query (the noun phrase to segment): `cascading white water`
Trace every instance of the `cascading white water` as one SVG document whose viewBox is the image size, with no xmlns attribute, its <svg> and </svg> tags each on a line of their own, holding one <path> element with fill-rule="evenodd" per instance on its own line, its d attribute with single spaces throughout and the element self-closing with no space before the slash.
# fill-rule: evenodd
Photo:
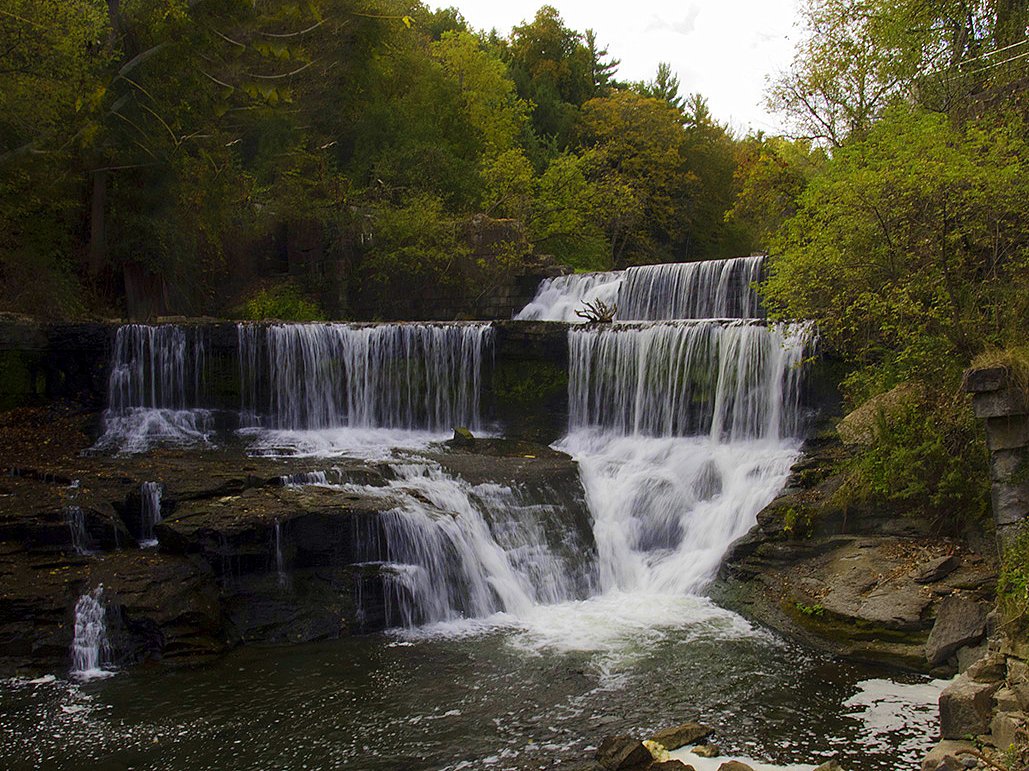
<svg viewBox="0 0 1029 771">
<path fill-rule="evenodd" d="M 687 263 L 673 263 L 632 267 L 622 271 L 570 275 L 542 280 L 533 300 L 514 317 L 519 320 L 542 320 L 572 322 L 584 321 L 575 312 L 584 308 L 586 302 L 599 299 L 617 307 L 616 318 L 621 321 L 733 318 L 758 318 L 764 316 L 754 285 L 760 280 L 765 259 L 762 255 Z"/>
<path fill-rule="evenodd" d="M 570 433 L 559 446 L 578 459 L 594 522 L 603 590 L 687 595 L 699 592 L 712 577 L 727 546 L 751 527 L 758 511 L 771 500 L 784 483 L 800 447 L 799 373 L 813 336 L 810 324 L 775 325 L 711 321 L 605 326 L 570 330 Z"/>
<path fill-rule="evenodd" d="M 796 435 L 799 425 L 800 366 L 811 338 L 811 325 L 756 324 L 743 321 L 725 322 L 709 321 L 632 325 L 612 325 L 570 330 L 569 414 L 571 430 L 598 427 L 620 434 L 645 434 L 653 436 L 710 436 L 714 441 L 771 438 Z"/>
<path fill-rule="evenodd" d="M 77 554 L 84 556 L 93 554 L 90 537 L 86 527 L 85 514 L 82 508 L 76 505 L 65 506 L 65 516 L 69 529 L 73 551 Z"/>
<path fill-rule="evenodd" d="M 277 518 L 274 523 L 274 541 L 275 559 L 278 586 L 282 590 L 288 589 L 289 581 L 283 547 L 283 539 L 281 523 Z"/>
<path fill-rule="evenodd" d="M 532 301 L 513 317 L 517 320 L 535 320 L 577 322 L 583 321 L 575 312 L 582 310 L 587 302 L 602 301 L 609 305 L 615 304 L 623 274 L 619 272 L 599 272 L 597 273 L 573 274 L 546 279 L 541 282 Z"/>
<path fill-rule="evenodd" d="M 210 431 L 211 412 L 202 408 L 205 349 L 203 335 L 199 329 L 188 330 L 176 325 L 145 325 L 131 324 L 120 327 L 116 333 L 113 354 L 113 364 L 108 383 L 108 405 L 104 415 L 104 432 L 95 447 L 105 450 L 113 449 L 128 453 L 144 452 L 155 444 L 190 444 L 207 442 Z"/>
<path fill-rule="evenodd" d="M 343 427 L 443 431 L 458 426 L 479 428 L 479 405 L 483 360 L 492 340 L 492 327 L 487 324 L 432 325 L 418 324 L 358 325 L 339 324 L 289 324 L 255 328 L 247 324 L 239 327 L 240 363 L 244 383 L 242 413 L 269 428 L 292 431 L 330 429 Z"/>
<path fill-rule="evenodd" d="M 433 463 L 404 462 L 393 469 L 397 477 L 386 487 L 342 485 L 338 488 L 386 497 L 399 503 L 396 508 L 377 519 L 374 529 L 356 531 L 354 540 L 364 552 L 364 564 L 376 567 L 384 583 L 387 624 L 411 628 L 419 625 L 485 617 L 500 613 L 523 615 L 536 605 L 557 603 L 587 596 L 593 585 L 592 545 L 583 543 L 567 526 L 568 514 L 557 505 L 527 498 L 521 491 L 497 484 L 472 485 L 452 476 Z M 560 528 L 559 545 L 551 544 Z"/>
<path fill-rule="evenodd" d="M 760 256 L 735 258 L 687 263 L 675 263 L 633 267 L 625 271 L 617 298 L 618 320 L 659 320 L 727 318 L 756 318 L 763 315 L 754 285 L 760 281 L 765 257 Z"/>
<path fill-rule="evenodd" d="M 143 483 L 140 488 L 141 504 L 140 548 L 149 548 L 157 546 L 158 542 L 155 532 L 156 525 L 162 521 L 161 504 L 163 489 L 162 485 L 156 482 L 149 481 Z"/>
<path fill-rule="evenodd" d="M 71 649 L 72 663 L 70 675 L 80 681 L 112 676 L 112 651 L 108 637 L 105 609 L 103 603 L 103 588 L 100 584 L 90 592 L 81 596 L 76 604 L 74 612 L 74 633 Z"/>
</svg>

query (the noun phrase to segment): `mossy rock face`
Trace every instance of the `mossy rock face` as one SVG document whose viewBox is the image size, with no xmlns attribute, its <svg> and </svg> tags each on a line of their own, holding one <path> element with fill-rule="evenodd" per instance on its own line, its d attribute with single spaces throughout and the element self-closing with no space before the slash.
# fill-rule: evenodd
<svg viewBox="0 0 1029 771">
<path fill-rule="evenodd" d="M 511 359 L 498 361 L 492 373 L 491 390 L 496 416 L 503 425 L 505 435 L 548 443 L 560 437 L 566 429 L 568 378 L 567 368 L 563 364 L 543 359 Z"/>
<path fill-rule="evenodd" d="M 493 373 L 493 392 L 499 404 L 523 406 L 537 405 L 555 397 L 565 395 L 568 387 L 568 373 L 565 367 L 546 361 L 505 361 L 498 364 Z"/>
</svg>

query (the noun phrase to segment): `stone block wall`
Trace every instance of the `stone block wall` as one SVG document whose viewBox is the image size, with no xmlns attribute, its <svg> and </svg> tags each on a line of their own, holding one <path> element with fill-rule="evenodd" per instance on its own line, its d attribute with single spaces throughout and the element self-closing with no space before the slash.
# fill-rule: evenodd
<svg viewBox="0 0 1029 771">
<path fill-rule="evenodd" d="M 1024 389 L 1013 381 L 1006 367 L 991 367 L 970 370 L 966 375 L 965 390 L 973 395 L 973 406 L 976 416 L 984 421 L 990 457 L 992 492 L 992 508 L 1000 545 L 1011 539 L 1029 515 L 1029 398 Z"/>
</svg>

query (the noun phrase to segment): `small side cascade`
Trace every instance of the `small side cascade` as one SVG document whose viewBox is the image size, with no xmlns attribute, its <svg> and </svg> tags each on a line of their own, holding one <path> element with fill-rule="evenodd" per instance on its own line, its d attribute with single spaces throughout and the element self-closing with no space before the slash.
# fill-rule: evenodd
<svg viewBox="0 0 1029 771">
<path fill-rule="evenodd" d="M 112 676 L 113 653 L 109 640 L 106 619 L 106 612 L 103 602 L 103 585 L 98 585 L 95 589 L 79 598 L 74 609 L 74 634 L 71 648 L 72 664 L 70 673 L 73 678 L 83 681 Z"/>
<path fill-rule="evenodd" d="M 141 502 L 141 509 L 140 548 L 147 548 L 157 547 L 158 543 L 155 531 L 156 525 L 162 521 L 161 506 L 163 491 L 163 487 L 160 483 L 149 481 L 143 483 L 140 490 Z"/>
<path fill-rule="evenodd" d="M 626 270 L 618 292 L 618 320 L 653 320 L 739 318 L 758 318 L 764 315 L 754 285 L 761 280 L 765 258 L 761 256 L 745 257 L 687 263 L 674 263 L 634 267 Z"/>
<path fill-rule="evenodd" d="M 130 324 L 119 327 L 115 337 L 112 368 L 108 383 L 108 405 L 104 415 L 104 433 L 97 442 L 96 449 L 133 453 L 143 452 L 156 444 L 192 444 L 207 442 L 211 429 L 211 412 L 204 408 L 205 341 L 201 328 L 186 329 L 177 325 L 150 325 Z"/>
<path fill-rule="evenodd" d="M 79 505 L 68 505 L 64 510 L 66 520 L 69 528 L 73 551 L 79 555 L 88 556 L 93 554 L 92 541 L 86 527 L 85 512 Z"/>
<path fill-rule="evenodd" d="M 80 480 L 73 480 L 67 489 L 67 503 L 64 508 L 65 519 L 68 525 L 73 551 L 78 555 L 88 556 L 93 554 L 92 541 L 86 525 L 85 511 L 76 502 L 80 485 Z"/>
<path fill-rule="evenodd" d="M 278 585 L 280 590 L 286 590 L 290 584 L 283 547 L 283 540 L 282 525 L 280 519 L 275 519 L 274 524 L 274 551 Z"/>
<path fill-rule="evenodd" d="M 239 355 L 244 386 L 241 416 L 253 426 L 289 431 L 343 428 L 380 428 L 445 431 L 458 424 L 478 429 L 483 363 L 494 338 L 491 324 L 468 324 L 397 324 L 363 325 L 339 324 L 239 325 Z"/>
<path fill-rule="evenodd" d="M 598 272 L 596 273 L 573 274 L 545 279 L 541 282 L 532 301 L 514 316 L 514 320 L 530 320 L 578 322 L 583 320 L 575 314 L 577 310 L 581 310 L 587 302 L 601 301 L 609 305 L 615 304 L 623 276 L 622 272 Z"/>
</svg>

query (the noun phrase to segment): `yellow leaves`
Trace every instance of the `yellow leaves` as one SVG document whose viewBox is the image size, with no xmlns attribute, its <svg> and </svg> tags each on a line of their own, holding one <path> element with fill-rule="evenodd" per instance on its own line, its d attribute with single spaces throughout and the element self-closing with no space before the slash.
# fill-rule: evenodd
<svg viewBox="0 0 1029 771">
<path fill-rule="evenodd" d="M 412 28 L 414 21 L 412 17 L 406 15 L 400 19 L 407 28 Z"/>
</svg>

